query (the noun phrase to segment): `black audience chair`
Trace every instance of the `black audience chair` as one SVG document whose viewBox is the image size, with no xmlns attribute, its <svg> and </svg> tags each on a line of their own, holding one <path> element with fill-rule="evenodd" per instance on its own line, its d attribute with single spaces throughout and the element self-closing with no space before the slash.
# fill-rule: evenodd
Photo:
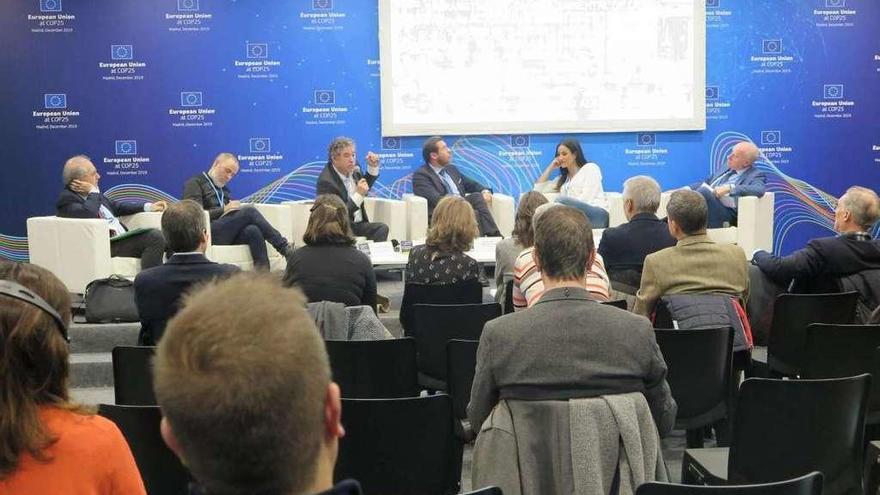
<svg viewBox="0 0 880 495">
<path fill-rule="evenodd" d="M 412 309 L 415 304 L 469 304 L 482 302 L 483 288 L 478 279 L 457 284 L 443 285 L 417 284 L 411 283 L 405 284 L 400 308 L 399 319 L 405 335 L 410 336 L 412 321 Z"/>
<path fill-rule="evenodd" d="M 854 322 L 858 293 L 853 291 L 833 294 L 780 294 L 775 300 L 768 342 L 768 354 L 767 363 L 770 371 L 780 375 L 797 376 L 804 365 L 804 357 L 807 326 L 813 323 L 831 323 L 846 324 Z"/>
<path fill-rule="evenodd" d="M 687 449 L 682 459 L 682 482 L 686 484 L 727 484 L 768 483 L 792 478 L 814 470 L 824 473 L 823 491 L 828 495 L 861 493 L 864 446 L 864 424 L 871 378 L 869 374 L 854 377 L 820 380 L 792 380 L 748 379 L 741 386 L 738 408 L 734 418 L 733 440 L 730 448 Z"/>
<path fill-rule="evenodd" d="M 668 367 L 667 381 L 678 406 L 675 428 L 687 430 L 687 448 L 702 448 L 704 428 L 723 419 L 728 417 L 731 387 L 732 367 L 733 330 L 729 327 L 689 330 L 668 329 L 655 329 L 656 340 Z M 719 428 L 727 428 L 723 423 Z"/>
<path fill-rule="evenodd" d="M 188 486 L 192 479 L 189 473 L 176 456 L 165 444 L 160 433 L 161 412 L 158 406 L 125 406 L 100 404 L 98 413 L 114 422 L 121 431 L 129 445 L 149 495 L 185 495 L 189 493 Z"/>
<path fill-rule="evenodd" d="M 491 486 L 472 491 L 461 494 L 463 495 L 503 495 L 502 491 L 499 487 Z"/>
<path fill-rule="evenodd" d="M 454 339 L 479 340 L 484 326 L 485 322 L 501 316 L 501 306 L 496 303 L 442 305 L 438 304 L 416 304 L 413 309 L 413 327 L 411 331 L 416 340 L 417 362 L 419 373 L 419 383 L 426 388 L 434 390 L 446 390 L 446 368 L 447 364 L 446 347 L 448 341 Z"/>
<path fill-rule="evenodd" d="M 417 396 L 419 392 L 417 377 L 415 340 L 410 338 L 388 340 L 354 341 L 326 340 L 325 344 L 328 352 L 334 380 L 340 387 L 343 398 L 388 398 Z"/>
<path fill-rule="evenodd" d="M 451 397 L 443 393 L 424 397 L 385 399 L 342 399 L 342 409 L 346 435 L 340 440 L 339 455 L 334 474 L 336 480 L 351 478 L 360 481 L 365 495 L 380 494 L 457 494 L 460 483 L 463 445 L 454 434 L 454 422 Z"/>
<path fill-rule="evenodd" d="M 477 352 L 479 341 L 473 340 L 452 339 L 447 342 L 446 355 L 446 372 L 448 392 L 452 399 L 455 417 L 461 420 L 467 418 L 467 406 L 469 401 L 475 370 Z"/>
<path fill-rule="evenodd" d="M 880 348 L 880 325 L 856 325 L 812 324 L 807 327 L 805 358 L 801 377 L 814 379 L 847 377 L 865 373 L 872 374 L 872 383 L 866 423 L 872 425 L 880 424 Z"/>
<path fill-rule="evenodd" d="M 513 302 L 514 280 L 509 280 L 505 282 L 505 291 L 504 298 L 503 313 L 506 314 L 512 313 L 515 311 Z"/>
<path fill-rule="evenodd" d="M 699 486 L 654 482 L 644 483 L 637 488 L 636 495 L 822 495 L 822 483 L 823 477 L 821 473 L 815 471 L 798 478 L 784 481 L 761 484 L 718 486 Z"/>
<path fill-rule="evenodd" d="M 115 401 L 117 405 L 153 406 L 157 404 L 153 389 L 152 368 L 151 364 L 155 351 L 155 347 L 149 346 L 117 346 L 112 349 L 112 359 Z"/>
<path fill-rule="evenodd" d="M 602 302 L 602 304 L 603 304 L 615 307 L 621 309 L 626 310 L 627 308 L 627 301 L 624 299 L 617 299 L 619 300 L 614 300 Z"/>
</svg>

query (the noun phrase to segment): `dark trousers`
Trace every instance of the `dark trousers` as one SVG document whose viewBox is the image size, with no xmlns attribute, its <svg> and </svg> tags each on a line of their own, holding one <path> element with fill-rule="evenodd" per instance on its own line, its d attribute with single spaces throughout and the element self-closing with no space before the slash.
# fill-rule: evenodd
<svg viewBox="0 0 880 495">
<path fill-rule="evenodd" d="M 502 236 L 493 218 L 490 210 L 481 193 L 470 193 L 465 195 L 465 199 L 470 203 L 474 210 L 479 230 L 481 236 L 496 237 Z"/>
<path fill-rule="evenodd" d="M 246 244 L 249 248 L 255 267 L 269 269 L 269 261 L 265 242 L 269 242 L 281 255 L 286 255 L 288 247 L 288 241 L 274 228 L 270 224 L 256 208 L 246 206 L 237 211 L 231 212 L 211 222 L 212 243 L 218 245 L 231 245 Z"/>
<path fill-rule="evenodd" d="M 111 240 L 110 247 L 111 257 L 133 257 L 141 259 L 141 269 L 146 269 L 152 267 L 161 265 L 163 262 L 163 256 L 165 249 L 165 240 L 162 232 L 156 229 L 148 229 L 144 231 L 127 238 L 116 241 Z"/>
<path fill-rule="evenodd" d="M 736 209 L 727 207 L 711 192 L 705 188 L 701 187 L 696 189 L 706 200 L 708 209 L 708 228 L 717 228 L 724 227 L 725 221 L 729 226 L 736 225 L 737 213 Z"/>
<path fill-rule="evenodd" d="M 386 224 L 377 222 L 363 222 L 352 223 L 352 230 L 355 235 L 366 237 L 368 240 L 376 242 L 383 242 L 387 240 L 389 232 L 389 228 Z"/>
</svg>

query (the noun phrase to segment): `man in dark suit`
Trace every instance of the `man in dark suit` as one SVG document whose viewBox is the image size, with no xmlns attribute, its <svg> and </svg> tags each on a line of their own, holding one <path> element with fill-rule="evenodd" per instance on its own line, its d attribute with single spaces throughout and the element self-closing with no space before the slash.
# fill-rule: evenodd
<svg viewBox="0 0 880 495">
<path fill-rule="evenodd" d="M 766 178 L 764 172 L 753 166 L 754 163 L 760 155 L 760 151 L 754 143 L 747 141 L 743 141 L 736 144 L 731 150 L 727 160 L 728 169 L 706 179 L 705 183 L 690 186 L 690 188 L 702 194 L 706 200 L 709 214 L 708 219 L 708 228 L 714 228 L 723 227 L 725 223 L 736 226 L 737 216 L 737 201 L 739 197 L 748 196 L 762 197 L 764 195 Z"/>
<path fill-rule="evenodd" d="M 677 407 L 666 381 L 667 367 L 655 339 L 651 323 L 645 318 L 592 300 L 585 287 L 585 272 L 593 257 L 593 237 L 587 218 L 580 210 L 567 206 L 558 206 L 547 212 L 535 228 L 534 258 L 543 276 L 545 291 L 540 300 L 527 310 L 506 315 L 486 323 L 479 345 L 468 414 L 472 428 L 477 432 L 500 399 L 527 400 L 559 400 L 643 391 L 660 434 L 668 434 L 674 423 Z"/>
<path fill-rule="evenodd" d="M 134 283 L 136 304 L 141 323 L 139 345 L 155 345 L 163 335 L 167 321 L 177 312 L 181 297 L 189 288 L 195 284 L 237 272 L 238 268 L 233 265 L 215 263 L 208 260 L 204 254 L 208 244 L 208 231 L 205 222 L 202 207 L 196 202 L 189 200 L 183 200 L 169 206 L 162 217 L 162 229 L 170 250 L 174 252 L 164 265 L 141 271 L 136 277 Z"/>
<path fill-rule="evenodd" d="M 640 284 L 644 260 L 647 255 L 676 244 L 676 240 L 669 232 L 667 224 L 657 218 L 656 213 L 660 203 L 661 193 L 659 184 L 653 179 L 647 176 L 636 176 L 625 181 L 623 191 L 623 209 L 628 222 L 619 226 L 605 229 L 602 235 L 598 250 L 604 261 L 605 267 L 610 279 L 617 289 L 634 295 Z"/>
<path fill-rule="evenodd" d="M 183 199 L 191 199 L 202 205 L 208 211 L 211 222 L 212 242 L 217 245 L 230 245 L 247 244 L 256 268 L 268 270 L 270 265 L 265 243 L 272 245 L 285 258 L 291 253 L 293 246 L 263 216 L 260 212 L 251 206 L 243 205 L 237 200 L 231 200 L 228 184 L 239 171 L 239 162 L 232 153 L 220 153 L 215 159 L 210 170 L 190 178 L 184 185 Z"/>
<path fill-rule="evenodd" d="M 492 200 L 492 191 L 477 182 L 463 175 L 451 162 L 451 151 L 441 137 L 435 136 L 425 140 L 422 151 L 425 164 L 413 173 L 412 182 L 413 194 L 426 198 L 428 205 L 428 213 L 429 221 L 437 204 L 444 195 L 459 195 L 465 197 L 472 206 L 475 212 L 479 229 L 481 236 L 500 236 L 500 232 L 493 218 L 488 205 Z"/>
<path fill-rule="evenodd" d="M 356 148 L 353 140 L 346 137 L 337 137 L 330 144 L 328 148 L 328 162 L 318 178 L 316 194 L 332 194 L 338 196 L 347 206 L 353 233 L 358 236 L 363 236 L 372 241 L 380 242 L 387 241 L 389 227 L 385 223 L 370 222 L 363 206 L 364 200 L 373 184 L 377 180 L 379 172 L 379 158 L 375 153 L 369 152 L 366 156 L 368 167 L 367 174 L 363 176 L 356 161 Z"/>
<path fill-rule="evenodd" d="M 63 180 L 65 187 L 60 194 L 56 204 L 57 216 L 67 218 L 102 218 L 107 220 L 111 233 L 110 251 L 112 256 L 141 258 L 141 268 L 148 268 L 161 264 L 165 248 L 165 241 L 161 232 L 155 229 L 147 229 L 124 236 L 128 230 L 119 220 L 119 216 L 130 215 L 140 212 L 163 211 L 167 205 L 163 200 L 154 203 L 113 201 L 102 194 L 98 186 L 100 176 L 90 158 L 84 155 L 77 155 L 67 160 L 63 169 Z"/>
</svg>

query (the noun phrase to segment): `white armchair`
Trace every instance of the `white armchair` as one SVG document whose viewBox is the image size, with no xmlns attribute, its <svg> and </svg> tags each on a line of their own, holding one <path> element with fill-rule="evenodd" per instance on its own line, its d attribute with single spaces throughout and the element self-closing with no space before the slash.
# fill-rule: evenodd
<svg viewBox="0 0 880 495">
<path fill-rule="evenodd" d="M 298 242 L 294 238 L 292 215 L 292 209 L 287 205 L 252 203 L 246 205 L 256 208 L 274 228 L 278 230 L 289 242 L 301 243 L 301 234 Z M 234 264 L 243 270 L 254 270 L 253 260 L 247 245 L 214 245 L 209 243 L 206 255 L 210 260 L 220 263 Z M 286 259 L 267 243 L 267 248 L 271 271 L 285 270 L 286 266 Z"/>
<path fill-rule="evenodd" d="M 427 199 L 409 193 L 403 195 L 403 201 L 406 205 L 407 213 L 406 218 L 408 239 L 423 239 L 426 235 L 429 221 L 428 216 Z M 509 237 L 513 230 L 515 218 L 515 207 L 514 198 L 508 195 L 496 193 L 493 198 L 490 210 L 499 230 L 504 237 Z"/>
<path fill-rule="evenodd" d="M 510 237 L 514 227 L 516 208 L 513 196 L 511 196 L 495 192 L 491 206 L 492 215 L 499 230 L 504 237 Z"/>
<path fill-rule="evenodd" d="M 412 238 L 408 237 L 407 210 L 407 205 L 406 201 L 382 198 L 366 197 L 363 206 L 370 221 L 385 223 L 389 228 L 388 240 L 408 240 Z"/>
<path fill-rule="evenodd" d="M 66 286 L 69 292 L 82 294 L 89 282 L 115 274 L 131 279 L 141 270 L 140 258 L 110 257 L 110 236 L 107 221 L 102 219 L 78 219 L 46 216 L 28 218 L 27 223 L 28 249 L 30 262 L 47 269 L 55 274 Z M 146 212 L 119 218 L 128 228 L 161 228 L 161 213 Z"/>
</svg>

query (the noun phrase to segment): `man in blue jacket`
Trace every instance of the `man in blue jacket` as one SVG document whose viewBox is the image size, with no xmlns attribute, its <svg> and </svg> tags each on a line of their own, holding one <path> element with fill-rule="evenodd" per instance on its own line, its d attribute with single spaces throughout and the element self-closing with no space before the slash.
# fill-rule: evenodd
<svg viewBox="0 0 880 495">
<path fill-rule="evenodd" d="M 703 195 L 706 200 L 709 212 L 708 221 L 708 228 L 714 228 L 723 227 L 725 223 L 736 226 L 737 218 L 737 202 L 739 197 L 748 196 L 762 197 L 764 195 L 766 178 L 764 172 L 753 166 L 761 152 L 754 143 L 744 140 L 733 147 L 727 159 L 728 169 L 708 178 L 705 183 L 691 188 Z"/>
</svg>

